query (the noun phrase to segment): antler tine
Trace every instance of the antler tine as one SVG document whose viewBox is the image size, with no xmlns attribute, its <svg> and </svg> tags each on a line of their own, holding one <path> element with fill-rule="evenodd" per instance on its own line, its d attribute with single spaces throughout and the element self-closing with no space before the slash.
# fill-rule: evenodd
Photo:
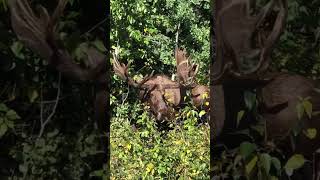
<svg viewBox="0 0 320 180">
<path fill-rule="evenodd" d="M 175 51 L 175 57 L 177 65 L 177 75 L 180 80 L 180 84 L 183 83 L 183 86 L 188 87 L 193 85 L 194 83 L 194 78 L 198 70 L 198 65 L 194 63 L 191 63 L 190 60 L 191 58 L 186 55 L 186 51 L 179 48 L 176 48 Z"/>
<path fill-rule="evenodd" d="M 50 47 L 46 41 L 47 37 L 47 30 L 50 17 L 49 16 L 45 8 L 39 6 L 40 14 L 39 19 L 34 13 L 31 8 L 29 4 L 26 0 L 10 0 L 8 5 L 10 10 L 12 27 L 14 31 L 17 35 L 19 39 L 35 52 L 39 52 L 40 56 L 46 59 L 49 59 L 53 53 L 52 49 Z"/>
<path fill-rule="evenodd" d="M 52 16 L 51 21 L 53 25 L 56 25 L 57 21 L 60 17 L 61 16 L 66 5 L 68 1 L 66 0 L 59 0 L 59 2 Z"/>
<path fill-rule="evenodd" d="M 118 54 L 117 52 L 113 52 L 113 68 L 115 72 L 119 77 L 125 81 L 130 85 L 136 88 L 146 88 L 146 86 L 144 86 L 145 82 L 149 80 L 153 75 L 153 73 L 150 75 L 146 76 L 143 80 L 138 83 L 129 76 L 128 70 L 129 64 L 127 65 L 124 64 L 119 62 L 118 59 Z"/>
<path fill-rule="evenodd" d="M 244 38 L 239 40 L 246 41 L 242 43 L 247 43 L 247 48 L 237 46 L 236 40 L 230 41 L 232 40 L 223 39 L 222 35 L 224 33 L 220 27 L 219 32 L 221 37 L 217 39 L 220 44 L 220 48 L 226 44 L 230 47 L 228 54 L 233 54 L 232 57 L 227 57 L 222 63 L 223 52 L 217 53 L 216 69 L 219 71 L 213 73 L 212 84 L 220 84 L 226 79 L 234 78 L 238 79 L 247 80 L 256 80 L 260 81 L 264 79 L 261 77 L 261 73 L 265 71 L 268 67 L 270 62 L 270 54 L 274 45 L 279 38 L 282 32 L 284 27 L 287 14 L 287 0 L 272 0 L 266 5 L 265 5 L 259 14 L 253 18 L 251 24 L 245 25 L 241 28 L 253 31 L 249 33 L 251 33 L 258 30 L 258 36 L 263 35 L 261 36 L 267 35 L 259 48 L 253 48 L 248 40 Z M 273 10 L 276 6 L 279 8 L 271 32 L 265 32 L 257 29 L 263 23 L 266 18 Z M 234 13 L 231 9 L 236 7 L 240 5 L 248 7 L 248 1 L 236 1 L 223 9 L 223 14 L 221 9 L 217 23 L 218 23 L 217 27 L 222 26 L 221 23 L 223 17 L 229 17 L 224 14 L 229 13 Z M 233 60 L 235 59 L 239 59 L 240 55 L 240 50 L 246 53 L 245 57 L 248 61 L 252 59 L 258 58 L 257 62 L 254 66 L 247 70 L 240 70 L 239 67 L 240 62 Z M 241 14 L 241 18 L 246 18 L 247 14 Z M 247 34 L 248 37 L 253 34 Z"/>
<path fill-rule="evenodd" d="M 268 56 L 271 52 L 272 48 L 273 47 L 283 31 L 285 24 L 287 16 L 288 11 L 288 7 L 287 0 L 278 0 L 278 5 L 280 9 L 280 10 L 277 17 L 275 22 L 271 33 L 266 41 L 264 49 L 263 48 L 261 54 L 260 58 L 259 63 L 257 66 L 256 71 L 260 71 L 259 70 L 267 67 L 269 63 L 270 59 L 269 60 Z"/>
<path fill-rule="evenodd" d="M 139 82 L 137 87 L 140 88 L 145 88 L 141 86 L 145 85 L 143 84 L 146 82 L 151 78 L 153 77 L 154 71 L 153 69 L 152 73 L 146 76 Z"/>
<path fill-rule="evenodd" d="M 126 81 L 128 80 L 128 76 L 125 74 L 128 74 L 127 70 L 128 68 L 129 67 L 123 64 L 124 63 L 120 64 L 119 60 L 118 62 L 117 54 L 113 52 L 112 55 L 113 53 L 113 68 L 116 74 L 122 79 Z"/>
</svg>

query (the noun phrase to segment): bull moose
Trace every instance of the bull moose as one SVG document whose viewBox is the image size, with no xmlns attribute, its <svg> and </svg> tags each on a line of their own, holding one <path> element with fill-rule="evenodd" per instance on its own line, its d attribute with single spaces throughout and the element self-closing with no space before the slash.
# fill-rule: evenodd
<svg viewBox="0 0 320 180">
<path fill-rule="evenodd" d="M 272 141 L 283 151 L 289 156 L 295 153 L 301 153 L 308 159 L 314 159 L 313 155 L 320 147 L 320 136 L 318 135 L 314 138 L 307 137 L 306 132 L 310 129 L 315 129 L 318 133 L 320 129 L 319 113 L 320 107 L 320 94 L 318 90 L 319 82 L 299 75 L 274 71 L 270 70 L 269 65 L 271 61 L 271 57 L 272 49 L 279 38 L 284 28 L 287 15 L 287 11 L 288 5 L 286 0 L 272 0 L 259 11 L 256 9 L 256 1 L 240 0 L 232 0 L 230 1 L 216 1 L 216 9 L 215 13 L 216 21 L 217 56 L 211 67 L 211 82 L 212 86 L 211 97 L 211 118 L 210 123 L 212 148 L 216 138 L 219 141 L 226 141 L 227 133 L 234 132 L 237 128 L 237 113 L 241 110 L 245 108 L 244 97 L 244 91 L 255 89 L 257 93 L 259 113 L 266 125 L 265 135 L 268 142 Z M 314 161 L 314 167 L 313 179 L 319 178 L 319 162 Z M 304 110 L 308 113 L 301 113 L 301 108 L 300 103 L 305 103 L 308 101 L 309 110 Z M 298 126 L 300 130 L 298 134 L 292 133 Z M 307 174 L 305 179 L 312 179 Z M 248 113 L 249 119 L 254 117 Z"/>
<path fill-rule="evenodd" d="M 81 66 L 74 61 L 70 53 L 64 45 L 59 36 L 58 26 L 60 17 L 63 13 L 65 7 L 68 2 L 67 0 L 59 0 L 58 4 L 52 14 L 50 16 L 47 9 L 42 6 L 38 6 L 38 13 L 33 12 L 28 0 L 12 0 L 8 1 L 11 17 L 11 22 L 13 30 L 21 42 L 42 58 L 48 62 L 50 66 L 55 68 L 63 76 L 79 82 L 88 82 L 94 86 L 95 86 L 94 113 L 94 119 L 96 120 L 99 130 L 102 135 L 100 141 L 104 151 L 103 158 L 99 157 L 98 161 L 106 161 L 108 157 L 108 146 L 109 138 L 104 135 L 108 133 L 106 117 L 107 118 L 106 110 L 107 108 L 107 95 L 106 93 L 108 85 L 106 64 L 107 66 L 107 56 L 100 52 L 96 48 L 91 47 L 86 51 L 88 66 L 87 68 Z M 45 126 L 46 122 L 40 126 Z M 39 137 L 43 134 L 40 132 Z"/>
<path fill-rule="evenodd" d="M 188 90 L 191 90 L 191 98 L 193 103 L 196 108 L 202 109 L 209 110 L 209 104 L 205 103 L 209 100 L 209 88 L 206 86 L 200 85 L 194 82 L 195 76 L 197 72 L 197 65 L 190 63 L 185 51 L 179 48 L 175 48 L 175 57 L 177 64 L 177 76 L 179 80 L 175 81 L 171 80 L 168 76 L 163 74 L 153 75 L 152 74 L 145 77 L 139 83 L 131 78 L 128 72 L 128 65 L 119 62 L 119 58 L 117 53 L 113 53 L 113 68 L 115 73 L 123 80 L 135 88 L 139 89 L 139 96 L 142 101 L 146 101 L 150 105 L 152 113 L 153 113 L 158 121 L 166 119 L 172 119 L 176 109 L 184 105 L 185 104 L 184 99 Z"/>
</svg>

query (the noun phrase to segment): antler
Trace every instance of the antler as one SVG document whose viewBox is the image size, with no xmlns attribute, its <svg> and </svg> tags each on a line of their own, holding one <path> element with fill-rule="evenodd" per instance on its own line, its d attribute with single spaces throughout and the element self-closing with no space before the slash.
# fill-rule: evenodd
<svg viewBox="0 0 320 180">
<path fill-rule="evenodd" d="M 115 73 L 116 74 L 123 80 L 127 82 L 130 85 L 136 88 L 140 88 L 145 89 L 143 88 L 148 88 L 148 85 L 144 84 L 153 76 L 153 72 L 149 75 L 145 76 L 140 82 L 137 82 L 130 77 L 128 71 L 129 64 L 127 65 L 124 64 L 119 62 L 118 59 L 118 53 L 113 52 L 113 69 Z"/>
<path fill-rule="evenodd" d="M 287 13 L 287 4 L 286 0 L 271 0 L 257 15 L 253 16 L 250 15 L 250 0 L 234 0 L 225 5 L 218 14 L 217 21 L 217 59 L 213 67 L 214 69 L 212 79 L 214 84 L 220 84 L 224 79 L 233 78 L 247 80 L 245 79 L 256 80 L 260 80 L 260 74 L 265 71 L 268 67 L 270 59 L 270 54 L 273 46 L 279 38 L 284 26 Z M 271 32 L 269 32 L 263 23 L 267 20 L 271 25 L 274 21 Z M 276 4 L 279 10 L 274 18 L 270 15 L 275 6 Z"/>
<path fill-rule="evenodd" d="M 57 22 L 63 11 L 67 2 L 66 0 L 60 0 L 52 16 L 49 15 L 46 9 L 42 6 L 38 6 L 39 16 L 36 16 L 32 10 L 27 0 L 9 0 L 9 6 L 11 14 L 11 22 L 14 31 L 18 37 L 25 45 L 45 59 L 51 64 L 55 66 L 58 71 L 67 76 L 76 80 L 84 81 L 95 80 L 99 74 L 106 71 L 106 56 L 99 52 L 94 48 L 90 48 L 87 53 L 89 63 L 89 68 L 87 69 L 82 68 L 72 60 L 71 56 L 64 47 L 62 47 L 56 31 Z"/>
<path fill-rule="evenodd" d="M 189 59 L 186 54 L 186 51 L 179 48 L 176 48 L 175 51 L 175 57 L 177 65 L 177 75 L 179 79 L 180 83 L 184 83 L 186 87 L 187 86 L 193 84 L 194 77 L 196 74 L 198 70 L 198 65 L 194 64 L 190 64 Z"/>
<path fill-rule="evenodd" d="M 106 64 L 106 56 L 95 49 L 91 47 L 88 49 L 87 54 L 89 67 L 86 69 L 82 68 L 72 60 L 71 56 L 65 48 L 61 44 L 57 35 L 56 28 L 58 20 L 62 13 L 67 2 L 67 0 L 60 0 L 52 16 L 50 16 L 45 8 L 41 6 L 38 7 L 39 12 L 39 16 L 36 16 L 32 10 L 27 0 L 9 0 L 9 5 L 11 17 L 12 28 L 20 40 L 33 51 L 38 53 L 41 57 L 45 59 L 65 76 L 81 81 L 93 81 L 96 85 L 95 109 L 94 112 L 98 127 L 102 134 L 108 133 L 106 122 L 106 115 L 107 102 L 106 100 L 107 96 L 105 92 L 108 87 L 106 72 L 107 71 Z M 103 149 L 105 153 L 103 154 L 108 154 L 108 149 L 106 145 L 107 140 L 104 135 L 101 140 Z"/>
</svg>

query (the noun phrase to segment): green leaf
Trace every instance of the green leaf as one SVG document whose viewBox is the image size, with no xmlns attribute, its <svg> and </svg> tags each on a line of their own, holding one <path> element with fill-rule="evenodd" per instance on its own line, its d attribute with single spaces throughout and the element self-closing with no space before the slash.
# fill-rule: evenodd
<svg viewBox="0 0 320 180">
<path fill-rule="evenodd" d="M 21 119 L 19 115 L 13 110 L 9 110 L 6 114 L 7 118 L 11 120 Z"/>
<path fill-rule="evenodd" d="M 273 167 L 274 167 L 278 170 L 281 170 L 281 163 L 278 158 L 272 157 L 271 160 Z"/>
<path fill-rule="evenodd" d="M 59 130 L 58 129 L 54 129 L 54 131 L 47 133 L 47 136 L 50 138 L 56 136 L 59 132 Z"/>
<path fill-rule="evenodd" d="M 6 124 L 1 124 L 0 127 L 0 137 L 1 137 L 7 132 L 8 128 Z"/>
<path fill-rule="evenodd" d="M 8 108 L 5 104 L 1 103 L 0 106 L 0 111 L 4 112 L 8 111 Z"/>
<path fill-rule="evenodd" d="M 97 170 L 90 173 L 90 177 L 102 177 L 104 174 L 105 173 L 103 169 L 99 170 Z"/>
<path fill-rule="evenodd" d="M 304 112 L 305 109 L 304 108 L 302 104 L 300 103 L 298 103 L 296 107 L 297 111 L 298 118 L 301 119 L 302 119 Z"/>
<path fill-rule="evenodd" d="M 269 154 L 265 153 L 263 153 L 262 155 L 261 153 L 259 160 L 260 164 L 263 168 L 265 171 L 268 176 L 270 171 L 271 165 L 271 156 Z"/>
<path fill-rule="evenodd" d="M 246 170 L 246 174 L 249 175 L 252 171 L 255 166 L 256 166 L 258 159 L 258 157 L 256 156 L 254 156 L 251 161 L 247 164 L 246 164 L 245 168 Z"/>
<path fill-rule="evenodd" d="M 317 133 L 317 129 L 313 128 L 308 128 L 310 129 L 307 129 L 304 133 L 308 138 L 313 139 L 316 137 Z"/>
<path fill-rule="evenodd" d="M 274 168 L 276 168 L 278 176 L 279 174 L 280 176 L 281 170 L 281 163 L 278 158 L 272 157 L 271 160 L 271 162 Z"/>
<path fill-rule="evenodd" d="M 146 169 L 147 173 L 151 172 L 154 167 L 155 166 L 151 163 L 148 163 Z"/>
<path fill-rule="evenodd" d="M 21 59 L 24 59 L 24 56 L 21 52 L 23 48 L 23 44 L 21 42 L 17 41 L 13 43 L 10 48 L 11 48 L 11 49 L 15 56 Z"/>
<path fill-rule="evenodd" d="M 244 99 L 246 106 L 249 110 L 252 110 L 255 105 L 256 99 L 256 94 L 252 92 L 248 91 L 245 91 L 244 94 Z"/>
<path fill-rule="evenodd" d="M 29 99 L 30 102 L 33 103 L 39 95 L 37 91 L 37 90 L 34 89 L 34 90 L 29 91 L 28 95 Z"/>
<path fill-rule="evenodd" d="M 7 119 L 6 124 L 9 128 L 14 128 L 14 122 L 10 120 L 8 120 Z"/>
<path fill-rule="evenodd" d="M 312 116 L 312 104 L 309 100 L 305 99 L 302 103 L 306 113 L 307 113 L 308 117 L 311 118 Z"/>
<path fill-rule="evenodd" d="M 97 49 L 101 51 L 102 52 L 106 52 L 107 50 L 102 41 L 98 40 L 94 41 L 93 43 Z"/>
<path fill-rule="evenodd" d="M 242 110 L 238 112 L 237 115 L 237 127 L 239 125 L 240 121 L 243 117 L 245 112 L 246 111 Z"/>
<path fill-rule="evenodd" d="M 288 176 L 291 176 L 292 175 L 294 170 L 301 168 L 304 164 L 305 163 L 305 159 L 303 155 L 299 154 L 296 154 L 292 156 L 287 162 L 284 168 L 285 168 L 285 170 Z"/>
<path fill-rule="evenodd" d="M 20 164 L 19 167 L 20 172 L 25 173 L 27 172 L 28 168 L 28 166 L 24 164 Z"/>
<path fill-rule="evenodd" d="M 200 118 L 207 113 L 203 110 L 199 112 L 199 116 Z"/>
<path fill-rule="evenodd" d="M 240 149 L 240 155 L 245 159 L 249 157 L 256 149 L 256 145 L 248 142 L 243 142 L 242 144 L 241 142 Z"/>
</svg>

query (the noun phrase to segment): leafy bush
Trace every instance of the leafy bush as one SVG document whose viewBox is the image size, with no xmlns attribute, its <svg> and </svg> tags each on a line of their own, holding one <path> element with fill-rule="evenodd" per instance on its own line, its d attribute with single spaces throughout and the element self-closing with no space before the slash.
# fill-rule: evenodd
<svg viewBox="0 0 320 180">
<path fill-rule="evenodd" d="M 159 125 L 156 124 L 154 119 L 147 110 L 148 107 L 136 104 L 135 109 L 136 113 L 129 113 L 126 111 L 119 112 L 113 117 L 111 125 L 111 179 L 135 179 L 139 178 L 148 179 L 152 178 L 157 179 L 192 179 L 197 178 L 204 179 L 208 179 L 210 150 L 209 152 L 209 125 L 206 123 L 198 125 L 199 113 L 191 108 L 187 107 L 177 114 L 176 120 L 168 125 L 173 129 L 160 130 Z M 119 106 L 119 110 L 128 109 L 129 106 L 132 107 L 130 104 L 126 103 Z M 142 114 L 137 113 L 142 111 Z M 182 114 L 182 116 L 177 116 Z M 183 121 L 183 123 L 178 122 Z"/>
</svg>

